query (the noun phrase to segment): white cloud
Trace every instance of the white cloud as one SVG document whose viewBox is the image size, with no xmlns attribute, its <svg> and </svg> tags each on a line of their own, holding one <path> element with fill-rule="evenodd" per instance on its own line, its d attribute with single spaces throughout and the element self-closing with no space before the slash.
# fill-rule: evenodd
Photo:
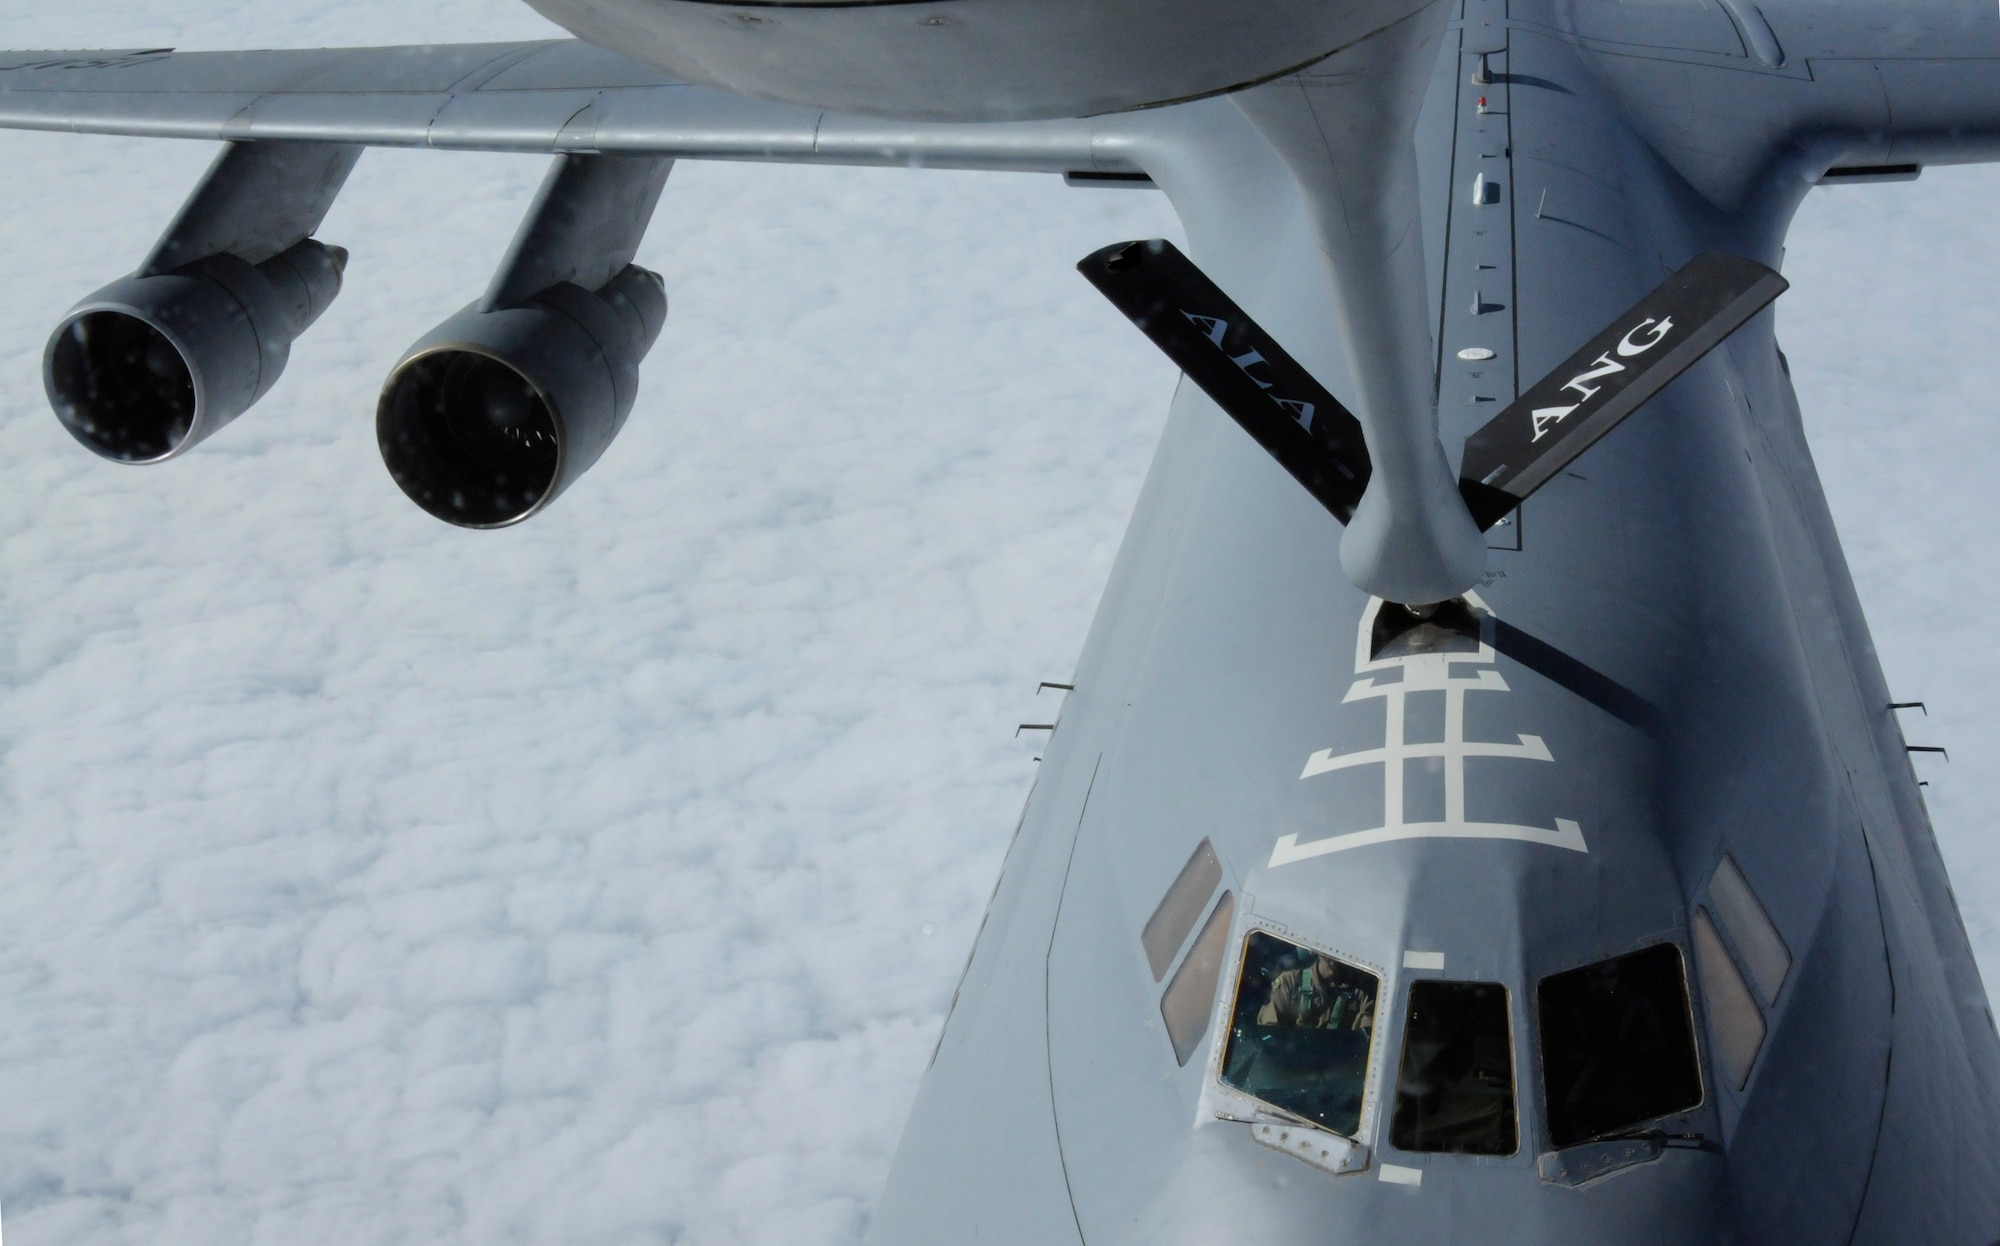
<svg viewBox="0 0 2000 1246">
<path fill-rule="evenodd" d="M 1988 983 L 2000 983 L 2000 849 L 1991 832 L 2000 803 L 2000 651 L 1986 622 L 1994 592 L 2000 498 L 1990 484 L 2000 472 L 2000 438 L 1994 434 L 1993 395 L 2000 390 L 2000 311 L 1990 294 L 2000 276 L 2000 256 L 1982 226 L 1982 206 L 2000 190 L 2000 169 L 1929 168 L 1918 183 L 1847 187 L 1812 192 L 1791 234 L 1786 270 L 1795 287 L 1780 302 L 1778 335 L 1789 356 L 1811 443 L 1890 687 L 1898 700 L 1924 700 L 1929 712 L 1900 715 L 1910 743 L 1947 746 L 1950 763 L 1929 755 L 1915 760 L 1966 924 Z"/>
</svg>

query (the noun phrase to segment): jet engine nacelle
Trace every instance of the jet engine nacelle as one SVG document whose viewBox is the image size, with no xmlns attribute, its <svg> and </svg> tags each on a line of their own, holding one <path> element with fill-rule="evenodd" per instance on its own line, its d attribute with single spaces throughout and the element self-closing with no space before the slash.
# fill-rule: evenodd
<svg viewBox="0 0 2000 1246">
<path fill-rule="evenodd" d="M 347 252 L 308 238 L 255 265 L 231 254 L 215 254 L 168 272 L 123 278 L 98 290 L 72 308 L 50 339 L 44 357 L 45 388 L 58 417 L 79 441 L 108 460 L 147 464 L 176 457 L 237 417 L 276 384 L 295 339 L 321 315 L 339 291 Z"/>
<path fill-rule="evenodd" d="M 516 523 L 541 510 L 598 459 L 622 425 L 636 398 L 639 365 L 663 327 L 667 309 L 663 280 L 657 273 L 629 264 L 595 293 L 564 281 L 515 306 L 489 310 L 471 304 L 417 342 L 390 373 L 378 407 L 377 434 L 384 461 L 397 483 L 412 500 L 435 517 L 469 528 L 496 528 Z"/>
</svg>

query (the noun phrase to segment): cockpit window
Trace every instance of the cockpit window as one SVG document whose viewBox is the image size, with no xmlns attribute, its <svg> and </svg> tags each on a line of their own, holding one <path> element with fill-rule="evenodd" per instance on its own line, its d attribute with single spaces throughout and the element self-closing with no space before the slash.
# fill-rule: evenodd
<svg viewBox="0 0 2000 1246">
<path fill-rule="evenodd" d="M 1203 838 L 1143 927 L 1141 941 L 1155 982 L 1161 980 L 1221 880 L 1221 864 L 1208 839 Z M 1214 983 L 1210 981 L 1211 1004 Z"/>
<path fill-rule="evenodd" d="M 1207 1032 L 1215 1002 L 1216 990 L 1227 948 L 1234 907 L 1232 895 L 1225 891 L 1162 997 L 1160 1009 L 1178 1064 L 1185 1066 L 1202 1036 Z"/>
<path fill-rule="evenodd" d="M 1411 984 L 1390 1139 L 1399 1150 L 1509 1156 L 1518 1150 L 1509 1010 L 1505 988 L 1498 983 L 1422 981 Z"/>
<path fill-rule="evenodd" d="M 1664 944 L 1542 979 L 1537 991 L 1548 1124 L 1553 1146 L 1560 1148 L 1630 1129 L 1644 1122 L 1697 1107 L 1703 1096 L 1683 959 L 1677 946 Z"/>
<path fill-rule="evenodd" d="M 1221 1075 L 1223 1083 L 1338 1134 L 1353 1136 L 1359 1128 L 1380 980 L 1376 975 L 1260 930 L 1248 934 Z"/>
</svg>

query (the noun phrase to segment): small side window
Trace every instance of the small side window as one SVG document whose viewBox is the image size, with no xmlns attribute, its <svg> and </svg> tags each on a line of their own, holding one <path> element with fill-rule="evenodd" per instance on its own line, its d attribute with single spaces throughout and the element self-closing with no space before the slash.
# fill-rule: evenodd
<svg viewBox="0 0 2000 1246">
<path fill-rule="evenodd" d="M 1402 1055 L 1390 1139 L 1400 1151 L 1511 1155 L 1518 1149 L 1510 1027 L 1506 991 L 1501 984 L 1423 980 L 1411 985 L 1404 1030 Z"/>
<path fill-rule="evenodd" d="M 1686 977 L 1680 949 L 1672 944 L 1665 944 L 1544 978 L 1537 989 L 1547 1120 L 1553 1146 L 1560 1148 L 1630 1129 L 1650 1120 L 1695 1108 L 1703 1097 Z"/>
<path fill-rule="evenodd" d="M 1207 1029 L 1227 946 L 1234 905 L 1232 894 L 1225 891 L 1163 995 L 1160 1008 L 1178 1064 L 1184 1066 Z"/>
<path fill-rule="evenodd" d="M 1749 988 L 1738 973 L 1706 909 L 1697 908 L 1692 928 L 1698 975 L 1702 984 L 1712 1059 L 1729 1086 L 1740 1091 L 1745 1086 L 1766 1033 L 1765 1023 Z"/>
<path fill-rule="evenodd" d="M 1248 934 L 1221 1074 L 1223 1083 L 1338 1134 L 1353 1137 L 1359 1127 L 1380 984 L 1378 976 L 1323 953 L 1304 948 L 1262 930 Z"/>
<path fill-rule="evenodd" d="M 1716 924 L 1735 946 L 1766 1007 L 1774 1003 L 1791 966 L 1791 953 L 1736 863 L 1725 854 L 1710 881 L 1710 898 Z"/>
<path fill-rule="evenodd" d="M 1222 878 L 1221 866 L 1209 840 L 1204 838 L 1198 845 L 1142 929 L 1142 944 L 1155 982 L 1161 980 Z"/>
</svg>

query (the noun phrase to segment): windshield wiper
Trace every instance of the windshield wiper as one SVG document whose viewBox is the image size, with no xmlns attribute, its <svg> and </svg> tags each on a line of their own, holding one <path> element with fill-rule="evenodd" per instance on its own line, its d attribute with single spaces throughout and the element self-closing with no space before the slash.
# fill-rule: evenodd
<svg viewBox="0 0 2000 1246">
<path fill-rule="evenodd" d="M 1603 1134 L 1577 1145 L 1621 1141 L 1637 1141 L 1652 1142 L 1664 1147 L 1676 1147 L 1722 1153 L 1722 1146 L 1699 1131 L 1679 1132 L 1670 1132 L 1654 1128 L 1639 1127 Z"/>
</svg>

